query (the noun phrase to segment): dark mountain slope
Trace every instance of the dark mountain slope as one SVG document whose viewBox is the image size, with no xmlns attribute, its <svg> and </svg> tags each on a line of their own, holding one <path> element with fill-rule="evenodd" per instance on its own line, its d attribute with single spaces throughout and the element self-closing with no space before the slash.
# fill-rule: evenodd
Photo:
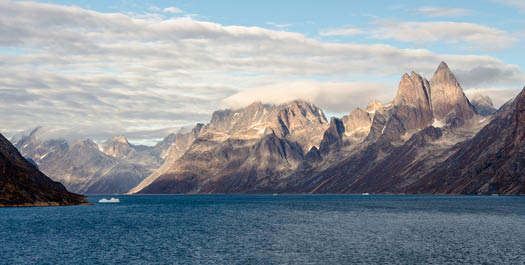
<svg viewBox="0 0 525 265">
<path fill-rule="evenodd" d="M 68 192 L 62 184 L 53 181 L 43 174 L 33 165 L 23 158 L 14 146 L 5 138 L 0 133 L 0 206 L 48 206 L 71 205 L 85 203 L 86 201 L 84 196 Z"/>
</svg>

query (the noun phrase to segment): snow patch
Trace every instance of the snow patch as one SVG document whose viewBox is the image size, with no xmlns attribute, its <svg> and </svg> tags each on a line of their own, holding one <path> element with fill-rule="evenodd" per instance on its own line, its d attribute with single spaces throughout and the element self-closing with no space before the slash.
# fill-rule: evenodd
<svg viewBox="0 0 525 265">
<path fill-rule="evenodd" d="M 437 127 L 435 128 L 440 128 L 444 126 L 443 122 L 439 120 L 434 119 L 433 122 L 432 126 Z"/>
<path fill-rule="evenodd" d="M 487 119 L 485 118 L 482 119 L 478 122 L 481 123 L 485 121 Z"/>
<path fill-rule="evenodd" d="M 370 110 L 372 111 L 366 111 L 370 114 L 375 114 L 376 110 Z"/>
</svg>

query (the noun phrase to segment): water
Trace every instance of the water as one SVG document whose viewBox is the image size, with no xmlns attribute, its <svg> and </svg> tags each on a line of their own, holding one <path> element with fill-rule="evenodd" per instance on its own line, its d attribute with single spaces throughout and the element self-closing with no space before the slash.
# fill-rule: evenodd
<svg viewBox="0 0 525 265">
<path fill-rule="evenodd" d="M 0 208 L 0 263 L 13 264 L 108 264 L 174 263 L 179 264 L 346 264 L 351 263 L 378 264 L 525 264 L 525 197 L 413 196 L 307 195 L 190 195 L 186 196 L 112 196 L 121 199 L 119 204 L 97 204 L 101 196 L 91 196 L 88 201 L 97 203 L 93 206 L 23 208 Z"/>
</svg>

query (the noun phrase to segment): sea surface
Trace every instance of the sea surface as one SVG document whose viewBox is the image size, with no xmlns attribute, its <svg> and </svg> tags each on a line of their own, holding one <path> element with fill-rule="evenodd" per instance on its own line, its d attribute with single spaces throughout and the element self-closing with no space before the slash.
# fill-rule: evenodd
<svg viewBox="0 0 525 265">
<path fill-rule="evenodd" d="M 463 196 L 313 195 L 165 195 L 131 196 L 113 196 L 120 199 L 120 204 L 97 203 L 99 199 L 112 196 L 91 196 L 87 200 L 96 204 L 89 206 L 14 208 L 0 208 L 0 264 L 263 264 L 525 264 L 525 197 Z"/>
</svg>

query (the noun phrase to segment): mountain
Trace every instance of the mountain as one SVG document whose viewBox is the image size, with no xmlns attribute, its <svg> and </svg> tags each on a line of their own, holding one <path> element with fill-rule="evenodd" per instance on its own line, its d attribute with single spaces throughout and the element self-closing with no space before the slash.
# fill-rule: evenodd
<svg viewBox="0 0 525 265">
<path fill-rule="evenodd" d="M 87 202 L 84 196 L 68 192 L 62 184 L 53 181 L 43 174 L 33 165 L 20 155 L 18 151 L 4 136 L 0 134 L 0 207 L 11 206 L 46 206 L 75 205 Z"/>
<path fill-rule="evenodd" d="M 350 114 L 342 117 L 341 120 L 344 126 L 344 130 L 345 132 L 343 137 L 345 142 L 349 143 L 362 141 L 368 134 L 372 123 L 372 119 L 375 112 L 376 111 L 382 108 L 381 105 L 376 105 L 372 106 L 369 104 L 366 112 L 359 108 L 354 109 Z M 380 104 L 382 103 L 376 102 L 371 102 L 371 104 Z"/>
<path fill-rule="evenodd" d="M 282 105 L 270 105 L 257 102 L 241 109 L 233 110 L 228 109 L 214 112 L 209 124 L 205 125 L 199 132 L 196 138 L 186 152 L 177 160 L 166 166 L 162 173 L 148 185 L 138 192 L 143 193 L 189 193 L 202 192 L 206 193 L 255 192 L 266 189 L 299 165 L 304 158 L 304 153 L 314 148 L 318 149 L 325 132 L 330 126 L 321 109 L 308 102 L 296 100 Z"/>
<path fill-rule="evenodd" d="M 143 180 L 137 185 L 128 191 L 128 193 L 135 193 L 141 190 L 145 187 L 149 185 L 156 179 L 161 175 L 167 172 L 170 168 L 188 149 L 197 137 L 204 125 L 199 123 L 193 128 L 190 132 L 184 133 L 171 134 L 162 141 L 157 144 L 154 148 L 154 150 L 158 150 L 162 147 L 167 151 L 158 152 L 164 160 L 161 166 L 152 172 Z"/>
<path fill-rule="evenodd" d="M 397 94 L 393 102 L 390 117 L 386 123 L 382 133 L 387 138 L 395 140 L 409 132 L 422 129 L 432 124 L 433 120 L 433 114 L 431 104 L 431 94 L 429 82 L 413 71 L 409 77 L 408 73 L 403 75 L 399 84 Z"/>
<path fill-rule="evenodd" d="M 471 104 L 465 95 L 460 85 L 446 63 L 445 62 L 441 62 L 438 68 L 435 72 L 430 81 L 431 91 L 431 101 L 435 120 L 444 121 L 448 123 L 455 119 L 463 121 L 470 119 L 476 114 L 476 110 Z"/>
<path fill-rule="evenodd" d="M 436 165 L 433 171 L 417 182 L 417 191 L 432 193 L 490 194 L 503 194 L 512 195 L 525 194 L 525 87 L 513 101 L 502 106 L 491 122 L 486 126 L 473 138 L 461 143 L 454 148 L 455 152 L 446 160 Z"/>
<path fill-rule="evenodd" d="M 108 140 L 102 144 L 100 146 L 102 150 L 101 151 L 106 154 L 115 157 L 121 158 L 125 158 L 131 155 L 135 151 L 130 145 L 130 144 L 125 136 L 118 136 Z"/>
<path fill-rule="evenodd" d="M 480 94 L 475 94 L 471 100 L 472 105 L 474 106 L 478 114 L 485 116 L 493 115 L 497 110 L 494 108 L 493 103 L 490 97 L 488 96 L 484 96 Z"/>
<path fill-rule="evenodd" d="M 163 159 L 157 155 L 165 152 L 159 147 L 155 148 L 131 145 L 124 136 L 115 137 L 99 145 L 90 140 L 78 141 L 69 145 L 64 139 L 46 139 L 40 136 L 41 128 L 37 128 L 28 135 L 21 137 L 15 146 L 19 149 L 22 155 L 28 159 L 32 159 L 44 173 L 54 180 L 62 183 L 70 190 L 81 193 L 124 193 L 137 185 L 162 163 Z M 166 142 L 170 140 L 165 138 Z"/>
</svg>

